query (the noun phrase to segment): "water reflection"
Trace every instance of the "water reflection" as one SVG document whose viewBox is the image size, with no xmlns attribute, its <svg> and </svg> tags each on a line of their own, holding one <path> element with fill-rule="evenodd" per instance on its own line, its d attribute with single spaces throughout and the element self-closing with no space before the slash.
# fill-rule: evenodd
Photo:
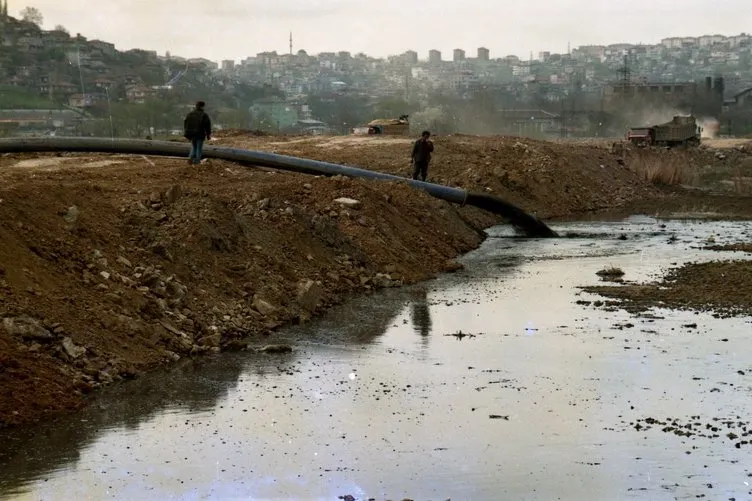
<svg viewBox="0 0 752 501">
<path fill-rule="evenodd" d="M 432 329 L 432 323 L 428 299 L 428 295 L 427 290 L 423 287 L 418 287 L 412 295 L 411 310 L 411 318 L 414 329 L 414 331 L 420 335 L 426 340 Z"/>
<path fill-rule="evenodd" d="M 158 415 L 187 413 L 192 414 L 206 413 L 217 407 L 245 378 L 254 377 L 261 381 L 270 376 L 279 374 L 298 361 L 300 350 L 280 357 L 262 355 L 252 352 L 231 354 L 181 361 L 171 372 L 149 374 L 138 380 L 121 384 L 103 391 L 95 397 L 87 408 L 75 414 L 61 417 L 55 421 L 17 429 L 0 430 L 0 498 L 21 493 L 25 484 L 44 477 L 52 472 L 75 468 L 81 457 L 81 453 L 108 431 L 119 428 L 137 433 L 141 425 Z M 274 340 L 288 341 L 295 345 L 322 343 L 355 347 L 369 344 L 385 332 L 405 306 L 411 290 L 395 289 L 380 292 L 369 297 L 358 298 L 331 310 L 327 315 L 303 326 L 296 326 L 277 333 Z"/>
<path fill-rule="evenodd" d="M 392 290 L 351 301 L 320 320 L 281 332 L 273 342 L 288 340 L 299 349 L 280 358 L 245 352 L 187 363 L 168 375 L 158 374 L 117 388 L 100 396 L 88 410 L 51 424 L 0 434 L 0 497 L 28 491 L 27 499 L 334 499 L 346 493 L 357 497 L 443 499 L 661 499 L 688 498 L 710 481 L 727 497 L 743 498 L 739 485 L 744 454 L 722 442 L 698 443 L 702 449 L 690 451 L 672 434 L 635 435 L 634 429 L 616 433 L 623 423 L 643 416 L 742 415 L 747 395 L 741 385 L 715 393 L 709 389 L 743 367 L 752 356 L 749 325 L 684 314 L 665 315 L 665 320 L 631 319 L 626 313 L 593 312 L 575 304 L 576 286 L 594 282 L 603 264 L 623 267 L 633 279 L 647 278 L 672 261 L 702 257 L 692 242 L 668 247 L 662 237 L 630 238 L 626 241 L 493 239 L 466 260 L 468 270 L 433 281 L 432 289 Z M 462 343 L 443 335 L 461 330 L 479 335 Z M 582 233 L 613 232 L 613 225 L 583 226 Z M 706 229 L 698 225 L 694 234 L 683 230 L 696 243 L 707 239 Z M 646 244 L 657 249 L 654 262 L 639 258 Z M 696 333 L 679 331 L 689 320 L 703 324 Z M 716 235 L 738 235 L 738 229 L 713 226 Z M 628 320 L 638 325 L 627 331 L 613 327 Z"/>
</svg>

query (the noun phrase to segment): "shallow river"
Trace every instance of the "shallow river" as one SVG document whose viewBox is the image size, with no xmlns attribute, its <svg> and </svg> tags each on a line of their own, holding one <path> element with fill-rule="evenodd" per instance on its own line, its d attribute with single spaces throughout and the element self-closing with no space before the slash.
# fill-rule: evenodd
<svg viewBox="0 0 752 501">
<path fill-rule="evenodd" d="M 752 444 L 736 448 L 724 426 L 718 437 L 686 437 L 662 431 L 660 425 L 635 430 L 636 422 L 649 418 L 711 425 L 752 415 L 752 325 L 749 318 L 718 320 L 709 315 L 660 311 L 640 317 L 576 303 L 599 299 L 579 292 L 578 286 L 599 283 L 596 271 L 612 265 L 623 268 L 627 280 L 649 280 L 673 263 L 722 258 L 701 248 L 712 234 L 719 243 L 749 239 L 748 223 L 661 221 L 641 217 L 613 223 L 593 222 L 558 224 L 555 229 L 581 237 L 541 241 L 509 237 L 504 227 L 494 228 L 482 248 L 462 258 L 467 269 L 412 288 L 387 291 L 346 304 L 313 323 L 281 332 L 297 349 L 289 355 L 231 354 L 186 363 L 167 374 L 155 374 L 101 393 L 90 408 L 55 422 L 0 435 L 0 498 L 18 500 L 316 499 L 335 500 L 348 494 L 357 499 L 549 500 L 694 499 L 752 499 Z"/>
</svg>

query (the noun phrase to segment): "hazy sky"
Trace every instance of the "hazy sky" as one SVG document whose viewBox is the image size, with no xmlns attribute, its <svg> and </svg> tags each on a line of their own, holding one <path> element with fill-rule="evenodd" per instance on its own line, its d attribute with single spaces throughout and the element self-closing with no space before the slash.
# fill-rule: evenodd
<svg viewBox="0 0 752 501">
<path fill-rule="evenodd" d="M 526 59 L 532 50 L 537 58 L 538 51 L 565 52 L 569 41 L 573 45 L 630 42 L 656 43 L 665 36 L 693 36 L 708 33 L 731 35 L 752 30 L 752 11 L 747 0 L 635 0 L 617 2 L 611 0 L 203 0 L 9 0 L 11 14 L 17 14 L 25 5 L 34 5 L 42 11 L 45 29 L 61 23 L 71 32 L 112 42 L 121 50 L 137 47 L 191 57 L 206 57 L 214 60 L 243 58 L 267 50 L 287 52 L 289 32 L 293 32 L 295 51 L 302 48 L 310 53 L 345 50 L 379 56 L 417 50 L 423 60 L 430 48 L 438 48 L 449 59 L 453 48 L 463 48 L 472 56 L 480 45 L 489 48 L 493 57 L 515 54 Z"/>
</svg>

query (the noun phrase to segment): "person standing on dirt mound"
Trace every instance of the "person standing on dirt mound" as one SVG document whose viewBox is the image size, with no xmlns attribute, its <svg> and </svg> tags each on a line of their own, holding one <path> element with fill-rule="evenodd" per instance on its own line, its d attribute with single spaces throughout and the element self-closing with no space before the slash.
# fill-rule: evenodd
<svg viewBox="0 0 752 501">
<path fill-rule="evenodd" d="M 412 152 L 413 174 L 413 179 L 416 180 L 420 177 L 422 181 L 426 180 L 428 168 L 431 159 L 431 155 L 434 150 L 433 144 L 430 140 L 430 131 L 423 131 L 420 138 L 415 143 Z"/>
<path fill-rule="evenodd" d="M 205 106 L 205 101 L 198 101 L 194 110 L 187 115 L 184 121 L 184 137 L 191 141 L 191 149 L 189 157 L 189 163 L 194 164 L 199 164 L 202 158 L 203 146 L 204 140 L 211 140 L 211 119 L 204 110 Z"/>
</svg>

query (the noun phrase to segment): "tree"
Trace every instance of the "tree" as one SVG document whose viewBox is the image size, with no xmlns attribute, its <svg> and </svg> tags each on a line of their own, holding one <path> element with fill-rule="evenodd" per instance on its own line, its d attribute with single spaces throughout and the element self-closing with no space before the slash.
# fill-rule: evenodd
<svg viewBox="0 0 752 501">
<path fill-rule="evenodd" d="M 54 27 L 54 31 L 63 32 L 63 33 L 70 34 L 68 30 L 62 25 L 57 25 Z"/>
<path fill-rule="evenodd" d="M 39 9 L 30 6 L 25 8 L 21 11 L 21 17 L 23 21 L 27 22 L 32 23 L 40 27 L 43 22 L 43 16 Z"/>
</svg>

